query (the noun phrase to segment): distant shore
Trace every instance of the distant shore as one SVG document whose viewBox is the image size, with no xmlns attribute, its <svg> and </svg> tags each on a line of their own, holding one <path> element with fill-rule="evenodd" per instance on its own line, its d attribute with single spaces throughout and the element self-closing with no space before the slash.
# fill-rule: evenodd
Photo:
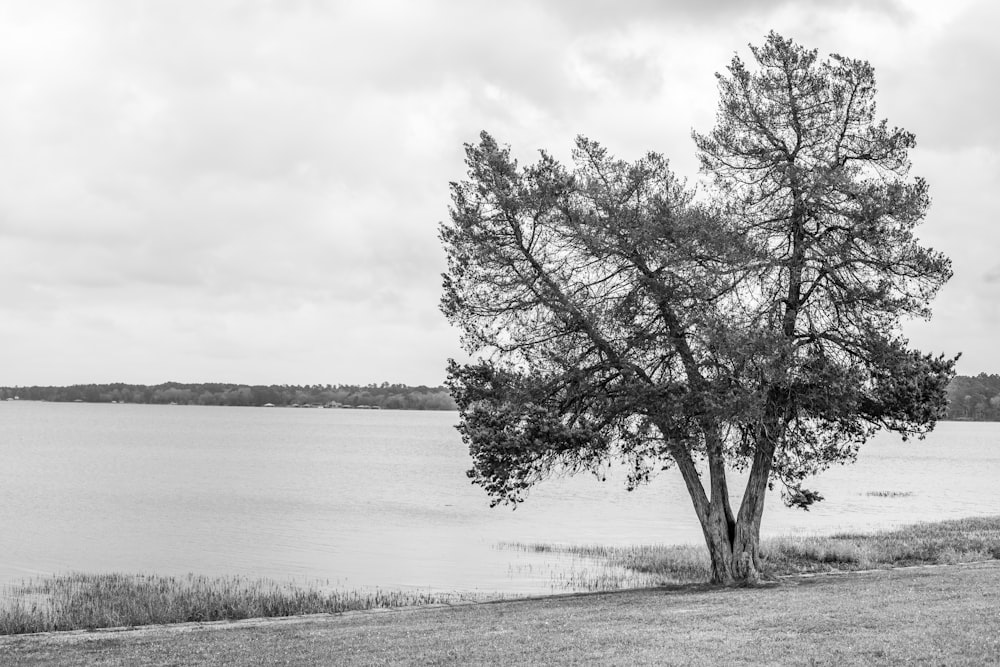
<svg viewBox="0 0 1000 667">
<path fill-rule="evenodd" d="M 456 404 L 445 386 L 413 386 L 385 382 L 362 385 L 253 385 L 234 383 L 192 383 L 167 382 L 155 385 L 116 383 L 70 385 L 66 386 L 0 386 L 0 400 L 43 400 L 55 402 L 118 403 L 254 406 L 259 407 L 341 407 L 410 410 L 457 410 Z M 1000 421 L 1000 375 L 981 373 L 975 376 L 955 376 L 947 387 L 948 407 L 941 421 Z"/>
<path fill-rule="evenodd" d="M 383 409 L 406 410 L 453 410 L 457 408 L 446 387 L 412 386 L 386 383 L 365 385 L 253 385 L 222 383 L 189 383 L 167 382 L 156 385 L 140 385 L 119 383 L 55 386 L 0 387 L 0 401 L 36 400 L 54 402 L 163 404 L 168 405 L 214 405 L 268 407 Z"/>
</svg>

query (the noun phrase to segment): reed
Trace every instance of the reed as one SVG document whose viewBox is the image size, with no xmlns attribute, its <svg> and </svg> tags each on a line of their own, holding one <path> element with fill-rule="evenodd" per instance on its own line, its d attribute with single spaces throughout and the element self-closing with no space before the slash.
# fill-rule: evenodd
<svg viewBox="0 0 1000 667">
<path fill-rule="evenodd" d="M 767 576 L 777 577 L 819 572 L 851 571 L 934 564 L 951 564 L 1000 558 L 1000 516 L 917 524 L 881 532 L 765 538 L 760 545 L 763 563 Z M 556 572 L 552 578 L 553 587 L 580 590 L 612 590 L 624 588 L 707 582 L 710 577 L 710 564 L 706 547 L 701 546 L 649 545 L 614 547 L 598 545 L 571 545 L 504 543 L 501 547 L 533 552 L 547 552 L 568 554 L 594 561 L 587 567 L 570 567 L 569 574 Z"/>
<path fill-rule="evenodd" d="M 857 570 L 933 564 L 951 564 L 1000 558 L 1000 517 L 981 517 L 906 526 L 895 530 L 870 533 L 840 533 L 823 537 L 775 538 L 767 541 L 765 551 L 767 564 L 775 575 L 828 570 Z"/>
<path fill-rule="evenodd" d="M 0 602 L 0 634 L 8 634 L 199 621 L 232 620 L 259 617 L 271 617 L 421 605 L 456 601 L 459 596 L 432 593 L 375 590 L 371 592 L 333 590 L 325 591 L 320 587 L 306 588 L 290 583 L 240 577 L 211 577 L 191 575 L 180 577 L 146 575 L 73 573 L 68 575 L 34 579 L 10 586 L 0 595 L 7 603 Z"/>
<path fill-rule="evenodd" d="M 552 583 L 554 589 L 569 590 L 603 591 L 705 581 L 710 576 L 710 564 L 707 552 L 704 548 L 690 545 L 632 545 L 628 546 L 533 544 L 507 542 L 500 544 L 501 548 L 528 552 L 564 554 L 572 558 L 560 568 L 553 568 Z"/>
<path fill-rule="evenodd" d="M 80 573 L 29 580 L 0 590 L 0 635 L 79 629 L 328 613 L 499 598 L 503 596 L 482 594 L 471 596 L 425 592 L 329 590 L 327 584 L 304 587 L 291 583 L 242 577 L 170 576 Z M 812 572 L 845 571 L 927 564 L 944 564 L 1000 559 L 1000 516 L 917 524 L 883 532 L 768 538 L 760 545 L 766 573 L 774 577 Z M 504 543 L 499 548 L 566 555 L 569 560 L 549 569 L 553 589 L 599 591 L 706 582 L 710 574 L 708 554 L 704 546 L 650 545 L 625 546 Z"/>
</svg>

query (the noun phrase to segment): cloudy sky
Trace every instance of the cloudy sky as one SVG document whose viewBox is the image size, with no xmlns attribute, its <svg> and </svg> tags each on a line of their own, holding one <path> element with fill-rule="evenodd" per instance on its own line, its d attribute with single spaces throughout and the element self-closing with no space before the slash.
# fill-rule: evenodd
<svg viewBox="0 0 1000 667">
<path fill-rule="evenodd" d="M 0 385 L 124 382 L 369 383 L 439 384 L 446 358 L 458 354 L 457 337 L 436 309 L 444 260 L 435 228 L 447 215 L 449 181 L 464 178 L 462 145 L 486 129 L 529 161 L 540 147 L 567 157 L 574 135 L 585 134 L 631 160 L 652 149 L 669 156 L 677 173 L 698 179 L 690 131 L 711 129 L 717 98 L 714 74 L 773 29 L 810 47 L 869 60 L 877 70 L 881 115 L 918 135 L 913 172 L 929 179 L 934 202 L 920 237 L 954 259 L 955 277 L 938 297 L 934 320 L 906 326 L 905 332 L 920 349 L 962 354 L 962 373 L 1000 372 L 1000 95 L 998 91 L 1000 6 L 991 0 L 826 2 L 765 0 L 579 0 L 560 2 L 445 0 L 216 0 L 210 1 L 0 0 Z"/>
</svg>

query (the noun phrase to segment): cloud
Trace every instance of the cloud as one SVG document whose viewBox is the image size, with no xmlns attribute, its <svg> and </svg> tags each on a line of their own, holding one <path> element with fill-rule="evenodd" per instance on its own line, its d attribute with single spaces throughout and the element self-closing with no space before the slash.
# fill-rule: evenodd
<svg viewBox="0 0 1000 667">
<path fill-rule="evenodd" d="M 654 149 L 667 155 L 681 175 L 697 174 L 690 131 L 710 129 L 717 105 L 714 73 L 773 28 L 818 49 L 871 59 L 881 76 L 885 114 L 919 134 L 936 203 L 926 231 L 956 257 L 956 285 L 984 265 L 971 236 L 999 205 L 983 193 L 998 125 L 989 112 L 993 93 L 982 86 L 995 63 L 985 19 L 996 11 L 961 0 L 920 13 L 894 2 L 840 4 L 762 0 L 706 3 L 645 1 L 557 3 L 409 2 L 328 3 L 311 0 L 141 3 L 43 0 L 0 6 L 0 142 L 5 152 L 0 172 L 0 313 L 0 350 L 11 381 L 35 382 L 42 366 L 52 365 L 50 381 L 124 379 L 124 369 L 157 383 L 167 368 L 175 379 L 296 382 L 396 380 L 436 384 L 458 338 L 436 311 L 444 260 L 436 235 L 437 222 L 447 217 L 449 181 L 463 178 L 462 145 L 486 128 L 523 160 L 533 161 L 541 147 L 566 160 L 576 134 L 591 136 L 627 160 Z M 955 176 L 981 169 L 964 183 Z"/>
<path fill-rule="evenodd" d="M 1000 49 L 996 45 L 995 25 L 1000 24 L 1000 8 L 994 3 L 982 1 L 947 3 L 933 14 L 922 13 L 906 41 L 900 41 L 882 64 L 875 63 L 882 89 L 894 88 L 894 100 L 880 106 L 905 127 L 916 132 L 920 145 L 938 150 L 947 149 L 957 150 L 987 145 L 1000 150 L 1000 125 L 993 110 L 1000 104 L 1000 94 L 991 83 L 1000 65 Z"/>
<path fill-rule="evenodd" d="M 772 14 L 793 6 L 813 13 L 830 11 L 831 5 L 821 0 L 713 0 L 709 2 L 692 2 L 688 0 L 625 0 L 617 2 L 607 2 L 603 0 L 579 0 L 570 6 L 558 5 L 546 5 L 547 9 L 561 20 L 575 28 L 600 31 L 616 30 L 636 24 L 659 24 L 662 28 L 679 22 L 702 29 L 707 26 L 717 27 L 720 21 L 737 21 L 749 16 L 767 18 Z M 835 10 L 840 11 L 846 8 L 860 7 L 867 11 L 884 14 L 899 19 L 905 16 L 906 10 L 893 0 L 850 0 L 838 4 Z"/>
</svg>

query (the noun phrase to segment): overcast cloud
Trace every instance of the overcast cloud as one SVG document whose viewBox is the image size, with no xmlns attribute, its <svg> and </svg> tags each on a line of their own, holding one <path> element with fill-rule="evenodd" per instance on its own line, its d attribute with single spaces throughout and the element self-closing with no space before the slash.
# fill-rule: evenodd
<svg viewBox="0 0 1000 667">
<path fill-rule="evenodd" d="M 541 147 L 566 157 L 577 133 L 599 140 L 624 159 L 662 151 L 681 175 L 697 178 L 691 129 L 710 130 L 716 106 L 715 73 L 773 29 L 810 47 L 872 61 L 880 81 L 880 113 L 918 135 L 914 172 L 930 180 L 934 204 L 920 236 L 952 257 L 956 276 L 937 299 L 934 321 L 906 326 L 912 341 L 926 351 L 962 352 L 961 373 L 1000 372 L 1000 224 L 1000 128 L 995 81 L 1000 59 L 995 37 L 1000 11 L 991 1 L 899 2 L 749 2 L 453 2 L 190 1 L 121 3 L 110 0 L 0 2 L 0 385 L 99 382 L 225 381 L 255 383 L 441 383 L 446 357 L 458 355 L 457 337 L 436 310 L 444 261 L 436 226 L 447 214 L 449 181 L 464 178 L 462 145 L 485 128 L 527 160 Z"/>
</svg>

